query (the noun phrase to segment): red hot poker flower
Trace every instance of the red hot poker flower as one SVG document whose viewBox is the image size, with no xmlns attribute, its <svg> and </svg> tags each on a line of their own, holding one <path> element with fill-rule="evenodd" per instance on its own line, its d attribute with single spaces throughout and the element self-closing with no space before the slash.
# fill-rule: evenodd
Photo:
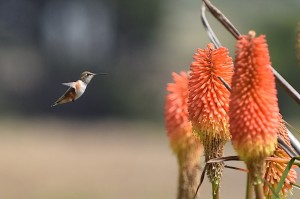
<svg viewBox="0 0 300 199">
<path fill-rule="evenodd" d="M 248 35 L 239 37 L 237 44 L 235 67 L 234 74 L 232 80 L 232 87 L 229 110 L 230 124 L 230 132 L 232 136 L 232 143 L 240 158 L 246 162 L 249 172 L 250 178 L 253 179 L 256 194 L 256 198 L 260 199 L 264 197 L 262 182 L 264 167 L 264 162 L 265 158 L 273 154 L 277 143 L 277 132 L 279 124 L 279 112 L 276 87 L 275 86 L 275 79 L 271 69 L 270 59 L 266 41 L 264 36 L 255 37 L 255 32 L 250 31 Z"/>
<path fill-rule="evenodd" d="M 254 38 L 254 33 L 250 32 L 248 36 L 241 36 L 237 43 L 237 47 L 235 65 L 235 72 L 232 81 L 232 88 L 229 115 L 230 117 L 230 130 L 232 137 L 232 142 L 240 157 L 247 162 L 259 158 L 264 158 L 271 155 L 275 149 L 277 142 L 277 130 L 279 123 L 279 112 L 276 87 L 275 86 L 275 79 L 272 72 L 268 49 L 264 35 Z"/>
<path fill-rule="evenodd" d="M 194 56 L 194 62 L 192 62 L 190 69 L 191 71 L 189 85 L 190 94 L 189 97 L 189 109 L 190 119 L 196 132 L 202 138 L 203 142 L 209 141 L 213 138 L 217 138 L 222 140 L 225 142 L 230 139 L 230 136 L 228 124 L 228 114 L 227 116 L 229 101 L 229 97 L 230 93 L 218 78 L 221 77 L 230 85 L 233 71 L 233 67 L 232 58 L 230 57 L 227 49 L 223 47 L 216 49 L 215 50 L 213 44 L 209 44 L 205 50 L 199 49 Z"/>
<path fill-rule="evenodd" d="M 183 147 L 184 148 L 187 143 L 185 141 L 186 138 L 192 137 L 192 126 L 189 120 L 188 115 L 188 108 L 187 104 L 188 98 L 188 77 L 185 72 L 181 72 L 180 75 L 176 73 L 172 73 L 173 78 L 175 83 L 169 83 L 167 86 L 168 95 L 166 96 L 165 111 L 165 119 L 167 131 L 168 135 L 170 139 L 172 148 L 175 152 L 179 150 Z"/>
<path fill-rule="evenodd" d="M 230 57 L 227 48 L 222 47 L 215 49 L 213 44 L 208 44 L 207 49 L 198 49 L 194 56 L 194 62 L 191 63 L 190 70 L 191 70 L 189 84 L 189 117 L 192 123 L 195 134 L 199 136 L 204 146 L 205 157 L 207 161 L 211 159 L 223 156 L 223 149 L 225 144 L 230 138 L 228 116 L 228 111 L 229 97 L 230 93 L 218 78 L 221 77 L 230 85 L 233 71 L 233 67 L 232 58 Z M 223 168 L 223 163 L 216 163 L 208 165 L 208 174 L 209 180 L 217 186 L 221 177 Z"/>
<path fill-rule="evenodd" d="M 198 138 L 194 137 L 192 133 L 192 127 L 191 123 L 188 118 L 188 76 L 184 71 L 179 74 L 173 73 L 174 83 L 169 83 L 167 87 L 168 93 L 166 97 L 165 112 L 165 119 L 167 131 L 172 149 L 177 156 L 178 161 L 179 165 L 179 174 L 178 199 L 192 199 L 196 190 L 197 186 L 199 182 L 200 176 L 199 164 L 201 155 L 203 151 L 202 147 Z"/>
</svg>

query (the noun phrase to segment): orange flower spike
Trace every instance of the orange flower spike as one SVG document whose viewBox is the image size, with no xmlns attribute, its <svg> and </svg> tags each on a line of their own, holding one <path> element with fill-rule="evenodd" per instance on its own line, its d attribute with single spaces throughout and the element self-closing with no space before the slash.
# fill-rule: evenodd
<svg viewBox="0 0 300 199">
<path fill-rule="evenodd" d="M 199 166 L 200 158 L 203 152 L 202 146 L 200 143 L 199 139 L 193 136 L 191 123 L 188 117 L 188 76 L 184 71 L 179 74 L 173 73 L 172 75 L 175 83 L 169 83 L 167 87 L 168 93 L 166 97 L 165 110 L 165 120 L 167 131 L 171 146 L 174 152 L 177 156 L 178 161 L 179 165 L 179 174 L 178 199 L 193 199 L 200 177 L 200 171 Z"/>
<path fill-rule="evenodd" d="M 250 30 L 249 35 L 239 37 L 237 44 L 235 65 L 235 69 L 232 81 L 232 87 L 229 110 L 230 124 L 230 132 L 232 136 L 232 144 L 240 157 L 247 165 L 250 177 L 253 179 L 256 194 L 256 198 L 263 198 L 263 191 L 262 180 L 264 168 L 264 162 L 265 158 L 273 154 L 277 143 L 277 134 L 279 123 L 279 112 L 276 87 L 275 86 L 275 79 L 271 69 L 270 59 L 266 41 L 264 35 L 255 38 L 255 32 Z"/>
<path fill-rule="evenodd" d="M 266 164 L 266 171 L 264 177 L 265 179 L 272 187 L 275 190 L 287 165 L 288 164 L 269 161 L 267 161 Z M 296 183 L 297 178 L 297 174 L 296 170 L 292 168 L 289 172 L 286 178 L 283 186 L 279 194 L 280 199 L 281 198 L 287 198 L 288 194 L 288 193 L 292 191 L 292 187 L 291 183 Z M 280 116 L 280 125 L 278 131 L 278 133 L 289 146 L 291 146 L 287 131 L 287 129 L 282 118 Z M 278 158 L 282 158 L 286 159 L 290 158 L 288 154 L 278 145 L 272 157 Z M 264 183 L 264 192 L 267 197 L 267 198 L 271 198 L 273 194 L 270 189 L 267 183 Z"/>
<path fill-rule="evenodd" d="M 188 144 L 181 140 L 192 136 L 192 126 L 188 118 L 188 109 L 187 105 L 188 95 L 188 77 L 185 72 L 181 72 L 180 75 L 176 73 L 172 73 L 173 78 L 175 83 L 169 83 L 167 86 L 168 95 L 166 96 L 165 113 L 165 119 L 168 136 L 169 136 L 171 145 L 175 153 L 181 150 L 182 146 Z"/>
<path fill-rule="evenodd" d="M 263 158 L 272 155 L 277 144 L 277 129 L 279 125 L 279 112 L 276 87 L 275 86 L 275 79 L 271 69 L 271 66 L 268 49 L 264 35 L 255 38 L 255 33 L 250 31 L 248 36 L 241 36 L 237 43 L 237 47 L 235 65 L 235 72 L 232 79 L 232 88 L 229 115 L 230 117 L 230 130 L 232 137 L 232 142 L 240 157 L 248 163 L 254 159 Z"/>
<path fill-rule="evenodd" d="M 220 75 L 230 86 L 233 69 L 232 57 L 230 57 L 227 49 L 223 47 L 216 49 L 215 50 L 213 44 L 208 44 L 207 49 L 198 49 L 198 52 L 194 56 L 194 63 L 193 61 L 190 68 L 191 72 L 190 75 L 189 88 L 190 92 L 189 99 L 189 108 L 190 120 L 191 120 L 196 133 L 199 134 L 203 142 L 209 142 L 211 138 L 217 138 L 222 140 L 225 142 L 229 140 L 230 136 L 228 124 L 228 114 L 227 116 L 228 109 L 229 97 L 230 93 L 218 78 Z"/>
<path fill-rule="evenodd" d="M 207 161 L 213 158 L 222 157 L 225 143 L 230 139 L 228 116 L 229 98 L 230 93 L 218 78 L 221 77 L 230 85 L 233 71 L 233 67 L 232 58 L 230 57 L 227 48 L 222 47 L 215 49 L 213 44 L 208 44 L 207 49 L 198 49 L 194 56 L 194 62 L 191 63 L 190 70 L 191 70 L 189 84 L 189 117 L 193 126 L 194 133 L 199 136 L 204 147 L 205 159 Z M 224 166 L 224 163 L 214 163 L 208 165 L 208 177 L 213 186 L 213 194 L 218 193 L 218 188 Z"/>
</svg>

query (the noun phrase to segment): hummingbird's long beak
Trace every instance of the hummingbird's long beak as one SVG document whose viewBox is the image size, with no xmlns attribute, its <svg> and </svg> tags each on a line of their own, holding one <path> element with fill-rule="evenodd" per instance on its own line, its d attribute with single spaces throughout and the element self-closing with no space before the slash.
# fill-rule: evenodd
<svg viewBox="0 0 300 199">
<path fill-rule="evenodd" d="M 108 73 L 93 73 L 94 77 L 96 75 L 108 75 Z"/>
</svg>

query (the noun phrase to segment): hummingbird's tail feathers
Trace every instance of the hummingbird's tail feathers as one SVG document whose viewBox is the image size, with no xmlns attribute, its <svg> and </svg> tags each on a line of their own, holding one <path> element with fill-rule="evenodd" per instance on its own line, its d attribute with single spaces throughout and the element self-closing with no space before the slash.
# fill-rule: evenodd
<svg viewBox="0 0 300 199">
<path fill-rule="evenodd" d="M 58 105 L 62 104 L 62 97 L 60 98 L 56 101 L 55 100 L 54 104 L 51 105 L 51 107 L 54 107 Z"/>
<path fill-rule="evenodd" d="M 75 89 L 73 88 L 69 88 L 55 103 L 50 107 L 52 107 L 62 104 L 67 103 L 73 101 L 74 101 L 75 97 Z"/>
<path fill-rule="evenodd" d="M 55 103 L 50 106 L 53 107 L 54 107 L 58 105 L 59 104 L 55 102 Z"/>
<path fill-rule="evenodd" d="M 62 85 L 63 85 L 74 88 L 75 90 L 76 86 L 76 82 L 70 82 L 66 83 L 62 83 Z"/>
<path fill-rule="evenodd" d="M 53 105 L 51 105 L 51 107 L 57 106 L 57 105 L 64 104 L 64 103 L 70 102 L 70 100 L 69 99 L 63 99 L 63 98 L 58 99 Z M 71 100 L 71 101 L 73 101 Z"/>
</svg>

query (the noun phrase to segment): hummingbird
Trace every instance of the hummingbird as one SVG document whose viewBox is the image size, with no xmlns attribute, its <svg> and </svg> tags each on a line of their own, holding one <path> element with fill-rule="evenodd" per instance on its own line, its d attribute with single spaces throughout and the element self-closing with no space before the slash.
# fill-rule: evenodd
<svg viewBox="0 0 300 199">
<path fill-rule="evenodd" d="M 94 73 L 87 71 L 86 71 L 81 74 L 80 79 L 74 82 L 63 83 L 61 84 L 69 87 L 67 91 L 54 103 L 51 107 L 62 104 L 70 102 L 73 102 L 79 98 L 85 91 L 87 86 L 95 75 L 105 75 L 108 73 Z"/>
</svg>

